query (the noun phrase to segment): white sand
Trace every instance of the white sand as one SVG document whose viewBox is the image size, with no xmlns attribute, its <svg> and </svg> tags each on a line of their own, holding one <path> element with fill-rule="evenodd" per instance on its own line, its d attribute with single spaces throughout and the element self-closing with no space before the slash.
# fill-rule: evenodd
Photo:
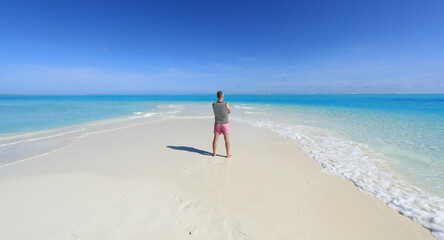
<svg viewBox="0 0 444 240">
<path fill-rule="evenodd" d="M 276 135 L 264 129 L 260 129 L 238 123 L 231 123 L 232 152 L 235 156 L 231 159 L 203 155 L 201 151 L 211 151 L 212 129 L 212 119 L 171 119 L 90 135 L 76 141 L 67 148 L 20 163 L 0 168 L 0 239 L 206 239 L 262 239 L 266 240 L 277 239 L 403 239 L 434 239 L 428 230 L 386 206 L 378 200 L 361 192 L 350 182 L 320 172 L 314 160 L 307 158 L 296 142 Z M 219 142 L 218 153 L 225 155 L 222 138 Z"/>
</svg>

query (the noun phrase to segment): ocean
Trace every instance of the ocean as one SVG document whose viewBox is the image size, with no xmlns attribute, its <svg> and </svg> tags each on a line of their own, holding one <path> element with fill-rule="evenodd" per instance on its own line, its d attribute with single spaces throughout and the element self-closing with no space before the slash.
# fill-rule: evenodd
<svg viewBox="0 0 444 240">
<path fill-rule="evenodd" d="M 437 238 L 444 240 L 444 94 L 301 94 L 289 95 L 267 94 L 237 95 L 226 94 L 225 101 L 230 102 L 233 108 L 229 121 L 242 122 L 254 126 L 268 129 L 282 136 L 298 141 L 306 154 L 322 166 L 322 171 L 352 181 L 361 191 L 376 197 L 401 213 L 413 219 L 432 231 Z M 211 102 L 216 100 L 214 95 L 87 95 L 69 96 L 5 95 L 0 97 L 0 167 L 4 167 L 33 159 L 37 156 L 64 148 L 77 139 L 92 133 L 166 118 L 185 117 L 207 118 L 212 121 Z"/>
</svg>

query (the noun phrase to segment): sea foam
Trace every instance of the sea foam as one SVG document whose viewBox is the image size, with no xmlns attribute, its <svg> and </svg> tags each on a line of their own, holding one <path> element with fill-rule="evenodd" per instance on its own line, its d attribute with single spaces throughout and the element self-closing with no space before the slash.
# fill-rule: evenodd
<svg viewBox="0 0 444 240">
<path fill-rule="evenodd" d="M 255 107 L 242 105 L 233 105 L 234 108 L 243 109 L 251 109 L 249 110 L 253 109 L 257 109 Z"/>
</svg>

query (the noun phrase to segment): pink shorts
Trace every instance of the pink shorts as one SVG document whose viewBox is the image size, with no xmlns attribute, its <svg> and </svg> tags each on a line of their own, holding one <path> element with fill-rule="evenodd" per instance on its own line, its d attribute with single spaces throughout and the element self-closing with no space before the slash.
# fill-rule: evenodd
<svg viewBox="0 0 444 240">
<path fill-rule="evenodd" d="M 225 123 L 227 124 L 214 124 L 214 133 L 216 134 L 220 134 L 222 133 L 224 135 L 228 135 L 230 131 L 229 123 Z"/>
</svg>

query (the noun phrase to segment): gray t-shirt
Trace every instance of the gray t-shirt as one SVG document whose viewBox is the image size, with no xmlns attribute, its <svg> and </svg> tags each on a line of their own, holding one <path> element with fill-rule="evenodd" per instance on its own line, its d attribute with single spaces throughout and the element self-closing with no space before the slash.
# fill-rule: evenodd
<svg viewBox="0 0 444 240">
<path fill-rule="evenodd" d="M 224 124 L 228 123 L 228 110 L 225 102 L 215 102 L 212 104 L 215 117 L 215 123 L 218 124 Z"/>
</svg>

